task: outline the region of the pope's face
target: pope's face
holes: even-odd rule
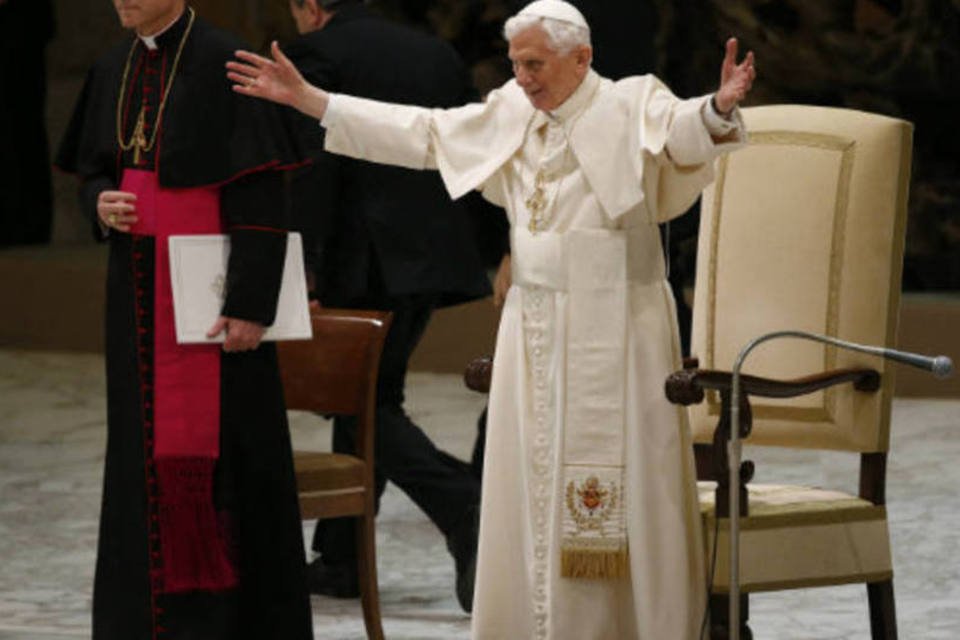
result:
[[[153,35],[168,25],[180,15],[184,9],[185,0],[113,0],[114,4],[123,27],[134,30],[141,35]]]
[[[517,82],[535,108],[545,111],[552,111],[565,102],[581,83],[588,70],[592,52],[589,46],[580,46],[565,54],[560,54],[551,48],[549,38],[545,31],[537,25],[519,33],[509,43],[509,56]]]

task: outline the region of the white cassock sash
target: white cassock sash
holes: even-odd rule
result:
[[[566,371],[561,495],[556,497],[562,508],[561,572],[564,577],[615,577],[626,575],[629,568],[625,512],[625,397],[628,288],[631,283],[655,281],[663,276],[656,233],[574,228],[563,233],[548,232],[532,233],[519,225],[513,229],[513,276],[516,286],[538,286],[567,293]]]

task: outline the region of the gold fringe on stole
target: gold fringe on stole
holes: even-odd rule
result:
[[[613,578],[619,578],[629,575],[629,553],[626,545],[616,549],[607,550],[592,548],[562,547],[561,552],[561,576],[565,578],[586,578],[590,579]]]

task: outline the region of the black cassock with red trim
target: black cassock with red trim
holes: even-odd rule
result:
[[[187,12],[150,43],[132,37],[103,56],[90,71],[55,164],[81,178],[81,205],[99,237],[96,199],[105,188],[136,190],[143,216],[130,233],[110,232],[106,320],[108,434],[93,611],[94,640],[219,639],[296,640],[313,638],[290,442],[273,344],[262,344],[256,351],[227,354],[210,345],[177,345],[172,339],[166,235],[199,229],[229,233],[231,241],[223,315],[266,324],[273,322],[286,246],[287,213],[282,170],[298,165],[302,156],[282,108],[233,93],[223,65],[243,43]],[[166,204],[148,208],[147,201]]]

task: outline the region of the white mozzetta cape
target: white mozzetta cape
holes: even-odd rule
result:
[[[704,606],[705,574],[690,437],[683,413],[664,399],[664,377],[681,365],[673,302],[665,276],[657,223],[684,212],[712,177],[712,159],[742,142],[742,125],[719,145],[708,134],[701,113],[708,98],[678,100],[652,75],[610,82],[591,72],[574,94],[549,117],[535,110],[513,80],[490,94],[486,102],[446,111],[391,105],[337,95],[325,122],[327,150],[363,159],[409,167],[438,168],[453,198],[475,189],[506,209],[512,225],[513,281],[501,317],[490,393],[473,628],[477,640],[690,640],[696,637]],[[611,522],[624,523],[589,535],[626,535],[628,571],[616,579],[564,578],[561,559],[566,539],[579,536],[583,510],[571,520],[572,507],[593,476],[618,499],[610,504]],[[527,206],[537,168],[549,169],[547,221],[535,234],[529,231]]]
[[[570,133],[570,146],[607,215],[613,219],[644,202],[652,218],[661,223],[686,211],[713,177],[711,161],[719,152],[702,123],[701,110],[708,98],[679,101],[656,76],[646,75],[613,82],[603,78],[596,97]],[[337,94],[337,112],[351,114],[330,124],[325,141],[327,151],[371,161],[417,169],[438,169],[453,200],[483,185],[522,145],[529,125],[536,111],[513,79],[489,94],[485,102],[448,110],[433,110],[378,102]]]

